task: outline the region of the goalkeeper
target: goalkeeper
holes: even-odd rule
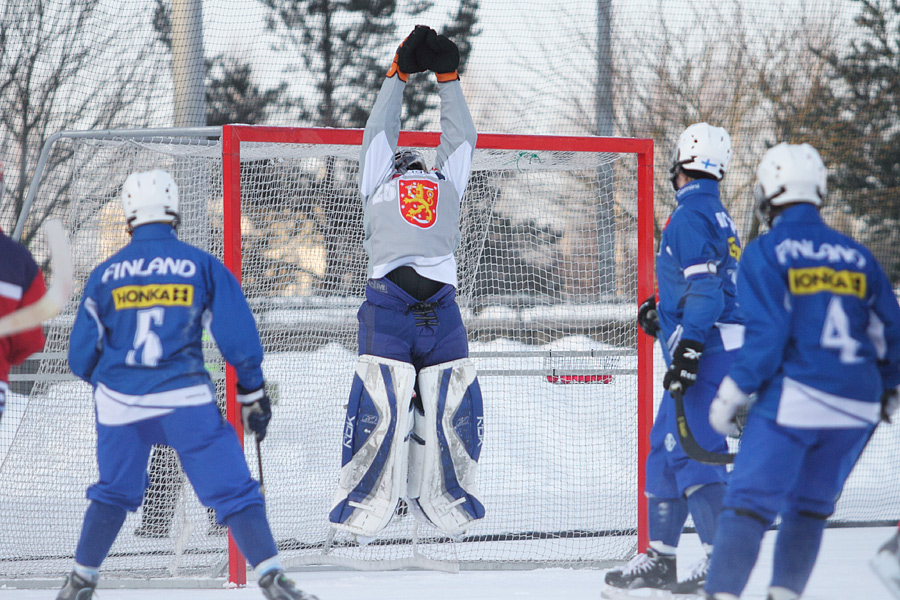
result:
[[[398,48],[366,125],[360,159],[359,185],[364,214],[364,247],[369,257],[366,299],[358,312],[358,360],[343,431],[341,475],[329,518],[334,527],[363,539],[373,537],[389,523],[402,496],[416,517],[453,536],[486,514],[475,487],[475,471],[481,448],[482,426],[481,395],[473,364],[468,357],[467,336],[456,301],[457,266],[454,254],[460,240],[460,204],[468,182],[477,135],[459,82],[459,50],[453,41],[425,26],[417,26]],[[409,75],[432,70],[437,78],[441,107],[441,137],[432,169],[418,150],[398,148],[403,95]],[[415,406],[410,402],[415,388]]]

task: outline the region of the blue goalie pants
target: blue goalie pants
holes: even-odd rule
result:
[[[418,301],[387,279],[371,280],[366,291],[366,301],[358,311],[360,355],[349,400],[343,436],[341,477],[329,517],[336,528],[369,537],[384,528],[391,519],[400,497],[407,497],[414,515],[453,535],[484,515],[474,484],[477,461],[480,454],[483,425],[481,393],[468,352],[466,334],[455,299],[455,289],[447,284],[425,302]],[[431,373],[430,383],[422,390],[423,377]],[[418,399],[414,408],[411,398],[416,387]],[[408,476],[414,480],[415,492],[410,492]],[[444,387],[433,383],[434,376],[444,381]],[[429,454],[419,452],[427,446]]]

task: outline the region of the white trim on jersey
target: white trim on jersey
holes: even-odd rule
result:
[[[22,298],[24,291],[22,286],[7,282],[0,281],[0,297],[2,297],[18,301]]]
[[[432,257],[417,256],[401,258],[382,265],[373,265],[372,270],[372,279],[382,278],[395,269],[402,266],[411,266],[420,276],[439,282],[458,287],[457,270],[457,264],[454,254]]]
[[[715,263],[711,261],[710,261],[686,267],[683,272],[685,279],[695,275],[706,274],[717,274],[717,267]]]
[[[813,428],[863,428],[877,423],[880,417],[880,403],[861,401],[830,394],[785,376],[782,383],[782,390],[776,418],[776,422],[782,426],[808,429]]]
[[[141,395],[131,395],[117,392],[100,383],[94,391],[98,422],[104,425],[111,426],[128,424],[170,413],[176,408],[201,405],[214,402],[215,398],[209,385],[203,384],[163,392]]]

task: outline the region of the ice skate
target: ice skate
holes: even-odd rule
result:
[[[93,594],[96,586],[96,582],[91,582],[83,578],[73,571],[68,575],[62,588],[57,595],[56,600],[89,600],[94,597]]]
[[[870,561],[870,566],[895,598],[900,599],[900,532],[898,532],[882,545],[875,556]]]
[[[661,555],[651,548],[644,554],[639,554],[621,568],[613,569],[606,574],[605,581],[607,585],[601,593],[601,597],[610,600],[619,600],[627,598],[670,599],[671,595],[670,588],[677,583],[676,556]]]
[[[319,600],[316,596],[304,592],[295,588],[293,581],[286,577],[283,571],[279,569],[274,569],[261,577],[258,582],[259,586],[267,600]]]

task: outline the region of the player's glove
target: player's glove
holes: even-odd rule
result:
[[[882,420],[887,423],[892,423],[892,417],[900,405],[900,385],[899,387],[884,391],[881,397],[881,411],[880,415]]]
[[[387,73],[387,77],[391,77],[396,73],[401,80],[405,82],[408,80],[408,75],[412,73],[424,72],[428,69],[420,63],[417,57],[417,51],[424,43],[429,34],[434,34],[433,30],[426,26],[419,25],[403,40],[397,50],[390,68]]]
[[[700,358],[704,349],[704,344],[691,340],[681,340],[672,355],[672,362],[664,377],[663,384],[666,390],[670,390],[675,381],[679,383],[683,392],[696,382]]]
[[[738,416],[744,411],[740,410],[749,403],[750,396],[742,391],[730,377],[726,376],[721,383],[716,395],[710,406],[709,413],[709,421],[712,428],[721,434],[736,437],[741,433],[743,425]]]
[[[237,384],[237,401],[242,405],[241,410],[242,419],[245,430],[253,432],[256,436],[257,440],[261,442],[265,438],[268,425],[272,415],[270,400],[265,389],[265,384],[254,390],[248,390]]]
[[[638,324],[642,331],[651,337],[655,337],[659,331],[660,327],[655,294],[653,294],[644,301],[639,307],[637,319]]]
[[[418,46],[417,53],[418,64],[435,73],[438,82],[445,82],[459,79],[458,70],[460,59],[459,47],[445,35],[439,35],[432,30],[426,38],[425,43]]]

